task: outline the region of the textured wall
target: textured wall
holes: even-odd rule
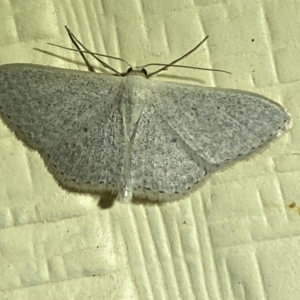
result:
[[[299,19],[300,1],[194,0],[117,1],[27,0],[22,1],[6,0],[1,4],[0,21],[0,64],[16,62],[33,63],[77,69],[85,69],[80,56],[76,53],[47,45],[48,42],[70,47],[71,43],[64,29],[65,24],[92,50],[122,57],[136,66],[150,62],[169,62],[193,47],[206,35],[211,36],[204,46],[184,61],[186,65],[217,68],[232,71],[232,75],[183,69],[173,69],[154,80],[168,80],[203,85],[242,89],[260,93],[280,103],[292,114],[294,125],[291,131],[279,139],[260,154],[216,174],[188,199],[161,205],[126,204],[116,203],[111,208],[103,209],[98,206],[98,197],[71,193],[60,188],[46,169],[38,153],[28,150],[0,121],[0,299],[7,299],[249,299],[299,299],[300,254],[299,247],[300,219],[298,210],[300,169],[299,110],[300,74]],[[124,70],[124,65],[108,60],[117,68]],[[33,48],[42,49],[50,53],[37,51]]]

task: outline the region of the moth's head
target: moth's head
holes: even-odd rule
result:
[[[138,75],[148,78],[147,70],[145,68],[141,67],[131,67],[129,68],[128,68],[127,72],[123,74],[123,76],[134,75]]]

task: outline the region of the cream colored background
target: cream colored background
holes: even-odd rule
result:
[[[123,57],[135,65],[151,62],[169,62],[193,47],[206,35],[210,36],[208,43],[184,61],[186,65],[219,68],[231,71],[232,75],[180,69],[174,69],[156,79],[241,89],[258,92],[279,102],[292,114],[294,125],[291,131],[276,141],[264,152],[215,175],[197,192],[188,199],[162,205],[139,205],[115,203],[111,209],[99,208],[97,198],[68,192],[60,188],[47,171],[38,153],[28,150],[0,121],[0,299],[213,299],[300,299],[300,253],[299,249],[300,218],[298,210],[300,189],[300,141],[299,137],[300,51],[299,1],[263,0],[259,1],[237,0],[232,1],[208,0],[103,1],[97,0],[82,1],[60,0],[2,0],[0,6],[0,64],[20,62],[85,69],[78,54],[47,45],[47,42],[71,46],[63,25],[68,25],[86,46],[97,52]],[[36,51],[32,48],[39,48],[72,60],[67,61],[55,56]],[[120,64],[110,61],[114,66],[121,68]],[[287,207],[294,201],[296,208]]]

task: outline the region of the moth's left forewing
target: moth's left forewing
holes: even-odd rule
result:
[[[261,95],[245,91],[226,89],[210,88],[193,85],[180,84],[163,82],[156,82],[155,89],[158,109],[165,119],[169,127],[180,137],[196,156],[207,161],[209,164],[220,165],[234,160],[237,158],[248,154],[263,146],[286,130],[291,127],[291,117],[281,105]]]

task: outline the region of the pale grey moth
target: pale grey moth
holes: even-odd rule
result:
[[[244,91],[203,87],[201,86],[149,80],[145,71],[129,69],[125,76],[119,73],[115,76],[29,64],[9,64],[0,66],[0,113],[3,120],[28,146],[39,151],[49,170],[63,187],[83,192],[96,193],[110,192],[116,193],[121,201],[130,202],[133,196],[161,201],[178,199],[198,186],[208,174],[231,162],[248,155],[278,136],[291,125],[290,115],[277,103],[260,95]],[[158,71],[167,70],[168,65]]]

